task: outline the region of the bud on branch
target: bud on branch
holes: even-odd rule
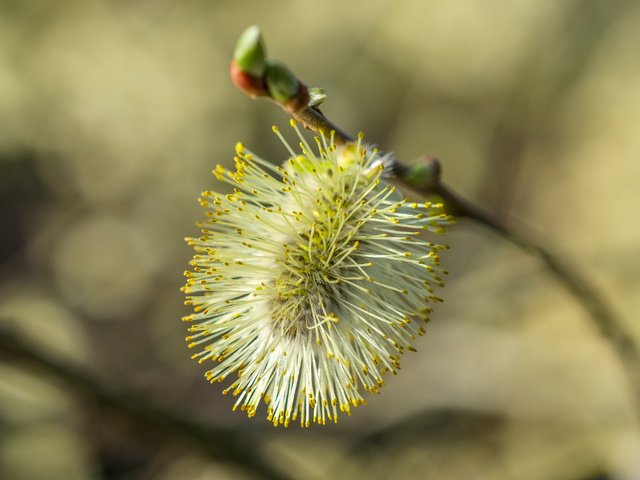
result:
[[[279,105],[307,128],[317,132],[322,131],[326,133],[333,132],[336,145],[353,141],[352,137],[337,127],[325,117],[318,107],[327,98],[322,88],[308,88],[293,72],[285,63],[276,60],[268,59],[266,55],[266,49],[259,28],[254,25],[244,31],[237,42],[230,68],[231,79],[239,89],[253,98],[262,97],[268,98]]]

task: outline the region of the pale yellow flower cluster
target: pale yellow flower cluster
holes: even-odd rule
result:
[[[369,149],[360,140],[350,145],[337,147],[330,138],[316,137],[316,154],[293,124],[301,142],[301,152],[296,154],[274,127],[291,155],[282,166],[275,166],[238,145],[235,172],[216,166],[215,176],[232,187],[232,194],[204,192],[200,201],[207,211],[207,220],[202,223],[202,237],[186,239],[196,250],[184,291],[195,312],[183,319],[190,322],[189,346],[197,351],[192,358],[214,364],[205,376],[213,383],[236,375],[225,391],[237,396],[236,406],[253,417],[262,401],[268,406],[267,419],[277,425],[298,421],[303,426],[337,420],[340,413],[364,403],[361,391],[378,392],[383,383],[383,374],[397,371],[401,353],[413,349],[414,339],[425,332],[423,324],[429,319],[430,305],[440,300],[433,293],[433,287],[442,285],[439,251],[446,247],[426,241],[424,232],[440,233],[451,220],[437,204],[408,202],[383,180],[383,162],[375,150]]]

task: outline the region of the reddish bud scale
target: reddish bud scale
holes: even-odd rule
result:
[[[240,69],[235,60],[232,60],[230,64],[230,75],[233,82],[240,90],[253,97],[269,96],[269,93],[264,82],[263,78],[256,77]]]

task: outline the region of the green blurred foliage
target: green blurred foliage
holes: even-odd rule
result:
[[[365,131],[367,138],[407,162],[429,152],[442,159],[444,181],[478,203],[532,225],[553,248],[574,260],[591,276],[640,338],[640,236],[638,179],[640,175],[640,4],[632,1],[379,0],[371,2],[110,0],[79,1],[1,0],[0,9],[0,325],[26,335],[37,348],[79,364],[105,382],[206,423],[248,427],[268,436],[267,456],[296,478],[571,479],[640,477],[640,429],[620,363],[591,327],[585,311],[530,257],[481,228],[462,222],[447,236],[452,248],[445,260],[451,275],[429,332],[381,393],[338,426],[280,431],[261,420],[230,413],[232,401],[202,379],[203,368],[191,361],[183,341],[181,275],[191,254],[181,238],[194,234],[201,212],[196,200],[199,191],[216,187],[210,171],[216,163],[231,164],[237,140],[275,163],[287,157],[269,126],[286,124],[288,117],[268,102],[252,102],[234,89],[226,73],[237,35],[250,24],[260,24],[271,55],[284,60],[306,83],[327,89],[322,111],[349,132]],[[175,443],[153,452],[122,435],[57,383],[11,363],[0,363],[0,479],[177,479],[242,478],[242,471],[195,456]],[[407,417],[430,420],[393,430],[393,443],[375,442],[353,451],[352,443]]]

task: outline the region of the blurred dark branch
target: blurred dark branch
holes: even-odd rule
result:
[[[510,418],[504,414],[454,408],[444,408],[432,410],[425,410],[390,423],[359,438],[350,446],[337,462],[328,468],[325,477],[330,478],[340,472],[347,462],[352,462],[355,456],[368,464],[381,457],[381,451],[387,456],[392,456],[411,447],[421,449],[425,452],[431,452],[432,456],[427,462],[434,471],[438,471],[438,464],[450,464],[458,462],[470,452],[478,452],[480,448],[489,458],[498,459],[504,452],[505,444],[504,437],[505,431],[509,429]],[[566,480],[608,480],[613,478],[603,470],[599,470],[579,477],[570,477]],[[397,476],[392,463],[390,467],[385,464],[376,463],[375,468],[378,472],[380,478],[393,478]],[[548,459],[548,450],[539,458],[543,462]],[[428,474],[423,474],[425,478],[432,478]],[[388,471],[379,471],[386,466]],[[433,455],[433,451],[438,451],[438,455]],[[572,461],[570,456],[566,461]]]
[[[495,437],[505,425],[507,420],[504,416],[494,413],[478,412],[453,408],[451,409],[431,410],[418,413],[401,419],[374,431],[357,440],[349,450],[347,455],[361,455],[373,452],[374,453],[380,448],[392,447],[400,448],[409,443],[413,443],[416,439],[425,440],[431,440],[441,445],[448,443],[458,446],[465,442],[472,443],[481,438],[483,443],[487,443],[488,437]]]
[[[456,216],[472,220],[493,230],[507,240],[540,258],[550,273],[555,276],[586,310],[598,330],[617,352],[622,361],[634,391],[637,407],[640,408],[640,353],[633,337],[627,330],[623,320],[617,315],[604,297],[585,275],[566,258],[554,253],[532,234],[521,229],[516,231],[496,216],[464,199],[441,182],[442,167],[435,157],[424,157],[421,162],[407,167],[394,158],[390,159],[391,181],[423,197],[438,197],[442,199],[446,210]],[[242,48],[236,50],[231,70],[232,79],[238,88],[253,98],[262,97],[267,98],[278,104],[310,129],[321,134],[334,131],[338,143],[346,143],[354,138],[340,129],[317,109],[318,103],[310,104],[311,92],[285,64],[277,62],[278,75],[270,74],[269,61],[265,53],[266,49],[257,27],[251,27],[253,35],[251,43],[242,43],[242,39],[246,37],[246,31],[241,40]],[[305,121],[301,116],[307,112],[314,112],[313,121]]]
[[[30,344],[19,336],[7,330],[0,330],[0,359],[10,359],[40,371],[63,383],[83,399],[100,410],[100,418],[118,417],[141,440],[155,445],[159,443],[176,443],[195,448],[210,459],[221,462],[231,463],[260,478],[271,480],[286,480],[290,477],[276,469],[261,458],[259,441],[249,433],[241,430],[204,425],[180,416],[173,412],[154,405],[138,397],[111,390],[77,367],[55,358]]]
[[[497,413],[476,411],[456,408],[443,408],[432,410],[427,410],[399,419],[360,437],[350,445],[336,462],[329,465],[325,471],[325,478],[336,476],[347,464],[359,459],[367,463],[368,468],[376,471],[378,475],[370,478],[395,478],[397,474],[392,463],[385,462],[371,467],[369,462],[381,457],[381,451],[386,456],[391,456],[408,448],[417,446],[426,452],[433,451],[429,446],[445,449],[452,458],[457,456],[464,455],[468,448],[480,445],[493,456],[498,455],[501,447],[499,440],[507,423],[507,417]]]

